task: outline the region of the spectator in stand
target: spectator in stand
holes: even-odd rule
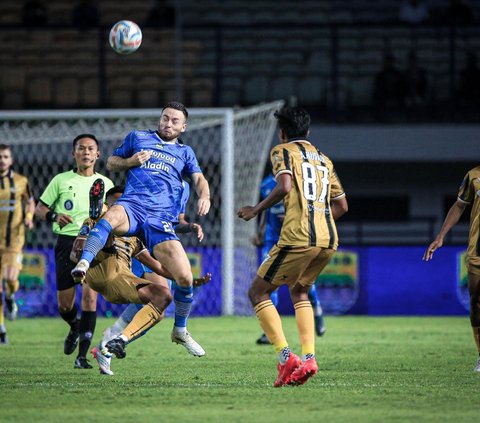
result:
[[[92,0],[82,0],[72,9],[72,22],[75,27],[80,28],[90,28],[99,26],[100,22],[98,9]]]
[[[468,54],[466,67],[460,72],[460,84],[458,92],[458,98],[461,104],[469,106],[474,105],[480,105],[480,69],[477,63],[477,57],[475,51],[470,51]]]
[[[146,19],[145,26],[156,27],[173,27],[175,23],[175,7],[172,6],[168,0],[151,0],[150,2],[151,6]]]
[[[407,107],[413,107],[425,105],[427,101],[428,87],[428,81],[425,69],[419,66],[416,55],[414,51],[409,51],[407,67],[405,71],[405,103]]]
[[[450,0],[450,4],[445,11],[445,17],[444,15],[445,22],[453,25],[462,26],[471,25],[475,23],[475,17],[470,7],[465,3],[461,0]]]
[[[48,22],[48,18],[47,9],[43,2],[39,0],[28,0],[23,4],[22,17],[22,21],[25,27],[35,27],[46,26]]]
[[[400,6],[399,11],[399,21],[415,25],[420,24],[426,22],[429,18],[429,10],[427,5],[425,1],[419,0],[404,0]]]
[[[374,104],[380,109],[400,107],[404,105],[405,89],[405,81],[404,74],[395,66],[395,59],[392,53],[387,53],[384,57],[384,62],[383,67],[379,73],[375,76],[374,89]]]

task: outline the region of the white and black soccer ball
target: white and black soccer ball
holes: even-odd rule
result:
[[[133,53],[140,47],[142,40],[142,32],[138,25],[132,21],[126,20],[121,20],[113,25],[109,34],[109,41],[110,45],[115,52],[125,55]]]

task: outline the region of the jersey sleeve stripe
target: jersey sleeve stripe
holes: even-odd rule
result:
[[[286,170],[290,170],[291,171],[290,157],[289,153],[287,149],[283,149],[283,155],[285,167]]]
[[[286,173],[292,175],[293,175],[292,171],[288,170],[283,170],[279,171],[275,176],[275,180],[280,174]]]

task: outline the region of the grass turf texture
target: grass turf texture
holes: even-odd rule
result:
[[[301,387],[272,388],[276,374],[276,360],[272,346],[256,346],[255,341],[261,332],[255,317],[191,318],[188,329],[207,351],[206,357],[198,358],[188,355],[184,348],[170,342],[171,319],[164,321],[143,338],[128,346],[125,360],[113,360],[114,377],[100,376],[94,359],[92,370],[73,369],[74,355],[63,355],[63,340],[68,328],[60,319],[24,319],[7,323],[11,345],[0,347],[0,381],[1,403],[0,422],[133,422],[284,422],[472,422],[478,419],[478,394],[480,386],[480,374],[472,371],[477,358],[468,318],[400,318],[326,317],[328,330],[325,336],[317,339],[318,374]],[[284,330],[295,352],[300,354],[294,318],[284,317]],[[95,343],[104,328],[114,320],[98,319]]]

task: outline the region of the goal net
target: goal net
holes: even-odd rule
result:
[[[190,109],[187,131],[181,139],[193,148],[210,186],[212,203],[210,213],[204,217],[196,216],[196,195],[193,190],[186,209],[187,220],[201,223],[205,233],[205,239],[200,244],[192,234],[179,235],[189,256],[195,276],[209,272],[213,274],[212,282],[196,290],[192,315],[251,314],[252,310],[248,302],[247,289],[256,272],[258,263],[257,252],[251,241],[256,229],[255,221],[245,222],[236,217],[236,210],[243,205],[254,205],[258,200],[259,186],[272,141],[276,123],[272,113],[283,105],[279,101],[243,109]],[[156,129],[161,109],[119,110],[93,110],[0,112],[0,142],[12,146],[14,161],[14,170],[28,177],[34,195],[37,200],[53,176],[74,167],[72,155],[72,139],[80,133],[94,133],[100,141],[101,157],[95,170],[110,177],[116,185],[124,184],[126,173],[111,173],[105,168],[106,159],[123,140],[127,133],[134,129]],[[56,315],[56,297],[53,247],[56,241],[50,225],[43,222],[36,222],[34,230],[28,232],[20,283],[22,288],[17,296],[22,315]],[[124,307],[107,303],[102,299],[97,307],[105,316],[117,315]]]

